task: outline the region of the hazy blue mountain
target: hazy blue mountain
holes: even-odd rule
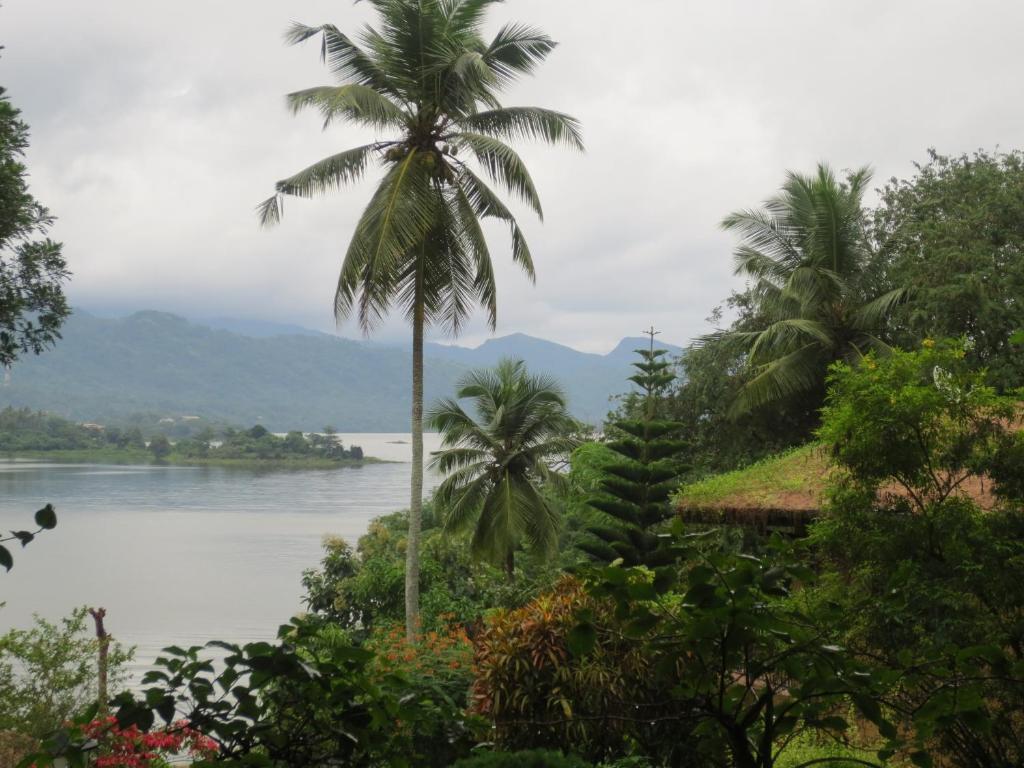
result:
[[[272,430],[319,429],[329,424],[343,431],[408,431],[410,356],[403,347],[349,340],[293,326],[247,321],[216,320],[231,331],[164,313],[145,311],[121,318],[100,318],[78,310],[64,327],[64,339],[40,357],[28,357],[14,365],[0,388],[0,407],[10,405],[50,411],[75,420],[115,423],[137,413],[200,416],[212,421],[247,425],[262,423]],[[488,341],[476,349],[430,344],[426,351],[425,397],[428,402],[451,393],[458,378],[470,368],[491,365],[502,357],[524,358],[531,370],[555,376],[566,388],[575,416],[597,425],[608,411],[610,397],[629,389],[631,354],[593,355],[543,340],[518,334]]]
[[[206,318],[192,319],[193,322],[219,330],[223,330],[242,335],[257,338],[269,338],[277,336],[293,335],[310,336],[330,336],[328,334],[298,325],[281,323],[256,319],[221,317],[216,318]]]

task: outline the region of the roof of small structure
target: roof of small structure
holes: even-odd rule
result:
[[[801,530],[821,513],[830,476],[835,471],[823,446],[815,443],[764,459],[743,469],[710,477],[698,482],[684,486],[676,496],[676,508],[681,517],[688,522],[709,523],[727,523],[757,527],[763,529]],[[972,476],[964,481],[957,492],[969,496],[984,509],[994,508],[996,501],[987,478]],[[893,485],[881,494],[906,495],[900,487]]]

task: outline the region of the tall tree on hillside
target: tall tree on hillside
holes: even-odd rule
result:
[[[549,554],[558,542],[558,515],[540,485],[559,476],[551,468],[552,461],[567,457],[579,443],[573,436],[580,426],[567,413],[565,395],[553,378],[529,375],[522,361],[502,360],[494,370],[474,371],[460,381],[455,399],[443,400],[431,410],[427,422],[443,436],[442,450],[436,453],[431,465],[447,476],[434,497],[449,532],[473,529],[472,548],[475,555],[504,567],[511,581],[515,572],[515,552],[520,543],[541,554]],[[460,398],[474,401],[476,418],[467,413],[459,403]]]
[[[46,237],[54,220],[47,209],[37,202],[28,189],[28,171],[22,160],[28,145],[29,129],[5,94],[5,90],[0,86],[0,366],[10,365],[23,353],[39,354],[60,339],[60,327],[70,313],[63,291],[63,284],[69,276],[61,251],[62,245]]]
[[[407,634],[414,636],[419,612],[419,554],[423,475],[423,339],[426,326],[443,326],[456,335],[476,304],[484,306],[492,329],[496,324],[496,290],[493,265],[480,220],[493,218],[509,226],[513,259],[533,280],[534,264],[521,229],[511,212],[468,161],[473,159],[483,175],[542,215],[540,200],[525,164],[506,141],[527,137],[583,149],[579,124],[570,116],[543,108],[501,107],[499,92],[541,64],[557,44],[540,30],[517,24],[504,25],[490,42],[484,41],[482,28],[488,9],[501,0],[369,0],[379,16],[379,27],[365,27],[356,41],[331,25],[312,27],[294,24],[286,39],[293,44],[320,36],[324,61],[341,84],[313,88],[288,95],[293,111],[311,108],[319,111],[328,127],[336,121],[350,122],[389,136],[329,157],[276,184],[276,194],[260,206],[260,219],[266,226],[280,220],[283,196],[309,197],[329,192],[362,178],[372,164],[382,166],[384,174],[356,227],[341,268],[335,299],[335,312],[339,322],[355,313],[366,334],[395,306],[403,311],[413,330],[412,424],[413,461],[406,580]]]
[[[829,167],[820,164],[813,177],[790,172],[779,194],[757,210],[743,210],[726,217],[721,226],[728,231],[738,233],[743,240],[735,252],[735,274],[749,279],[752,313],[762,326],[758,329],[721,332],[704,338],[703,343],[729,343],[743,350],[752,376],[741,389],[732,410],[737,415],[799,394],[819,402],[824,395],[828,366],[837,360],[853,361],[872,350],[888,349],[884,336],[887,318],[907,293],[899,287],[871,297],[862,292],[862,277],[868,258],[864,228],[863,195],[872,175],[866,167],[851,173],[845,182],[838,181]]]

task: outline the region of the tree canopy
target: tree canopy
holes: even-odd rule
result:
[[[29,144],[29,128],[7,96],[4,88],[0,87],[0,365],[9,365],[26,353],[39,354],[60,339],[60,327],[70,312],[62,287],[69,276],[61,245],[46,236],[54,221],[51,213],[33,197],[28,186],[28,171],[23,157]]]
[[[1024,325],[1024,154],[1020,151],[990,153],[983,151],[952,157],[930,150],[928,159],[911,179],[893,179],[883,188],[881,202],[871,218],[871,235],[876,253],[871,268],[882,291],[898,285],[913,286],[913,299],[895,312],[893,328],[895,339],[905,347],[913,347],[928,339],[968,337],[973,343],[968,359],[988,369],[990,383],[1003,390],[1024,384],[1024,356],[1011,340]]]

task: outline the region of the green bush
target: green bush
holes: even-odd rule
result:
[[[471,757],[460,760],[453,764],[452,768],[589,768],[590,764],[575,756],[544,750],[532,750],[516,752],[482,752]]]
[[[30,629],[11,629],[0,637],[0,732],[11,732],[37,739],[57,728],[97,699],[96,665],[98,642],[88,628],[87,608],[75,609],[71,616],[54,623],[36,616]],[[113,693],[126,681],[125,667],[132,654],[116,643],[109,650],[109,686]]]
[[[408,514],[401,512],[374,519],[355,550],[341,538],[329,537],[324,540],[325,553],[319,568],[306,570],[303,575],[306,606],[317,615],[356,631],[356,638],[374,629],[404,623],[404,572]],[[453,622],[469,626],[476,623],[491,609],[521,605],[555,580],[557,572],[529,557],[520,558],[518,580],[510,584],[499,569],[485,563],[474,562],[465,536],[448,536],[441,528],[430,503],[424,507],[421,553],[421,627],[424,632],[446,629]]]
[[[811,529],[812,550],[826,573],[815,596],[819,605],[838,604],[844,619],[842,644],[904,673],[890,693],[895,712],[904,714],[904,729],[920,736],[919,748],[927,747],[962,768],[1017,764],[1024,758],[1024,583],[1024,509],[1020,504],[1020,441],[1008,427],[1017,420],[1018,402],[993,392],[982,373],[970,369],[963,344],[927,342],[920,351],[868,357],[857,366],[836,366],[820,433],[842,471],[832,489],[826,516]]]

